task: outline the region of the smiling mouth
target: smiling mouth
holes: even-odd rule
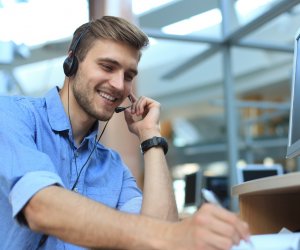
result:
[[[117,98],[114,97],[106,93],[99,91],[97,91],[100,96],[105,99],[111,102],[113,102],[117,101]]]

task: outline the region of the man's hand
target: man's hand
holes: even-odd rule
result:
[[[172,235],[167,235],[172,237],[174,246],[169,249],[202,250],[230,250],[233,245],[238,245],[241,240],[247,240],[249,237],[249,232],[248,225],[242,221],[234,214],[220,207],[210,204],[204,204],[193,216],[185,219],[175,225],[175,234],[171,229]]]
[[[141,141],[143,141],[151,137],[160,135],[159,121],[160,115],[160,107],[161,109],[160,103],[150,98],[142,96],[137,99],[135,96],[131,95],[131,98],[133,102],[130,109],[125,110],[125,119],[128,125],[129,131],[133,133],[139,137]]]

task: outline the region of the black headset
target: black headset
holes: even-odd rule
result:
[[[68,57],[64,60],[63,67],[64,72],[67,77],[69,77],[75,74],[78,68],[78,59],[76,56],[76,50],[83,36],[88,32],[90,25],[88,25],[81,33],[78,38],[73,44],[69,50],[70,53],[69,53]]]

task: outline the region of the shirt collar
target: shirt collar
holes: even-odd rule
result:
[[[46,101],[46,108],[48,115],[50,125],[53,130],[58,131],[63,131],[70,130],[71,128],[69,120],[63,106],[59,93],[59,89],[58,87],[54,87],[47,93],[45,97]],[[90,131],[90,133],[87,137],[87,139],[91,138],[95,136],[96,136],[98,129],[98,122],[95,122]]]
[[[70,128],[70,124],[66,114],[61,100],[59,94],[59,89],[58,87],[54,87],[47,93],[45,97],[46,101],[46,108],[48,115],[50,125],[53,130],[58,131],[62,131],[69,130]]]

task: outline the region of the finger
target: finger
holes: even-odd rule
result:
[[[134,103],[137,99],[137,97],[132,93],[131,92],[128,96],[129,99],[131,103]]]
[[[241,237],[239,233],[236,229],[235,226],[228,223],[224,221],[214,218],[213,218],[209,224],[208,226],[211,231],[221,236],[229,239],[235,244],[239,244]]]
[[[218,209],[220,208],[216,206],[211,204],[206,204],[201,207],[200,212],[196,215],[199,222],[201,224],[205,226],[211,231],[223,237],[225,237],[231,239],[234,243],[238,244],[240,240],[240,236],[234,225],[232,225],[225,220],[224,220],[223,216],[218,213],[223,213],[222,209]]]
[[[127,123],[127,124],[131,124],[135,121],[134,120],[132,116],[131,111],[127,110],[125,110],[124,113],[125,119]]]
[[[131,92],[128,96],[129,101],[130,99],[131,104],[132,104],[130,108],[131,114],[135,114],[136,112],[136,102],[138,98],[132,93]]]
[[[203,231],[200,236],[199,234],[199,239],[201,239],[201,241],[204,241],[205,249],[223,250],[227,250],[231,249],[234,244],[234,243],[231,238],[225,237],[212,231],[208,230],[203,230]]]
[[[240,238],[245,239],[243,240],[248,240],[250,235],[249,230],[248,224],[241,220],[239,218],[237,215],[231,212],[220,207],[214,207],[216,208],[211,210],[214,215],[221,220],[225,221],[225,222],[234,227],[234,228],[238,233]]]
[[[135,110],[137,115],[141,115],[144,114],[145,108],[146,105],[147,107],[147,98],[143,96],[141,96],[136,102],[136,107],[135,105],[136,110]]]

